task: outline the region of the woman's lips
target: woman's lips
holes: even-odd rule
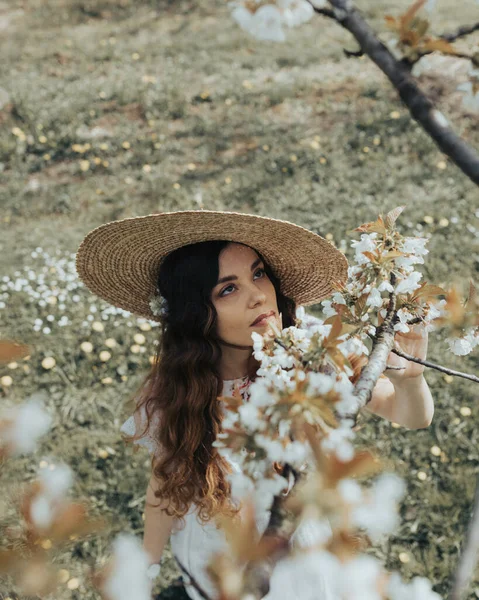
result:
[[[272,314],[253,324],[251,327],[263,327],[267,325],[268,325],[268,320],[275,318],[275,313]]]

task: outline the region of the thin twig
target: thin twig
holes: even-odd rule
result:
[[[464,378],[479,383],[479,377],[466,373],[461,372],[444,367],[436,364],[429,361],[417,358],[410,355],[404,352],[397,347],[391,349],[391,351],[397,355],[408,360],[428,367],[433,368],[447,374]]]
[[[415,58],[406,57],[402,58],[400,62],[404,65],[409,69],[415,64],[423,57],[432,54],[435,50],[426,50],[422,52],[419,52]],[[473,61],[473,55],[465,53],[461,53],[457,52],[452,55],[456,58],[461,58]]]
[[[460,600],[465,596],[470,584],[476,566],[479,546],[479,479],[476,483],[475,497],[472,516],[467,530],[462,552],[458,563],[456,569],[453,583],[449,597],[449,600]]]
[[[320,14],[329,18],[335,19],[336,18],[333,10],[326,8],[320,8],[314,7],[315,12],[318,14]]]
[[[464,37],[478,30],[479,30],[479,21],[473,24],[460,27],[457,31],[448,34],[446,33],[439,36],[440,38],[445,40],[449,42],[452,42],[456,40],[461,37]]]
[[[347,58],[356,57],[360,57],[364,55],[364,52],[360,49],[355,51],[351,51],[346,49],[342,49],[344,53]]]

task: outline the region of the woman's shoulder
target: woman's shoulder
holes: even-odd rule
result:
[[[125,434],[128,437],[138,435],[143,432],[143,436],[131,442],[137,445],[146,447],[150,453],[158,455],[162,448],[157,441],[155,433],[157,432],[161,424],[161,418],[157,410],[151,416],[148,428],[146,428],[148,422],[146,409],[143,404],[120,426],[120,432]]]

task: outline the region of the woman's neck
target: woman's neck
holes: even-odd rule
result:
[[[222,349],[222,354],[219,368],[220,376],[223,380],[231,380],[245,377],[248,373],[249,362],[252,354],[252,346],[247,346],[237,345],[221,341],[220,345]]]

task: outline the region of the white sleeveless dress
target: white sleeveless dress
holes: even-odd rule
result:
[[[218,594],[205,569],[213,554],[228,548],[224,533],[216,527],[214,519],[203,525],[196,517],[196,507],[194,503],[184,518],[185,524],[182,530],[179,520],[174,523],[170,539],[171,547],[174,554],[211,600],[217,600]],[[308,569],[303,566],[300,577],[285,577],[287,571],[295,568],[293,559],[285,559],[276,565],[270,581],[270,590],[263,600],[338,600],[338,598],[325,578],[314,565]],[[249,379],[247,377],[223,381],[223,395],[232,396],[234,389],[238,390],[246,402],[248,397]],[[293,533],[292,544],[299,547],[307,546],[310,535],[307,526],[301,526]],[[151,454],[159,450],[155,441],[147,434],[133,443],[145,446]],[[264,532],[269,522],[270,509],[255,516],[259,534]],[[131,436],[136,432],[135,421],[132,414],[123,424],[119,430]],[[202,600],[202,597],[194,587],[188,583],[188,575],[182,574],[188,596],[194,600]],[[139,431],[143,430],[146,421],[142,421]]]

